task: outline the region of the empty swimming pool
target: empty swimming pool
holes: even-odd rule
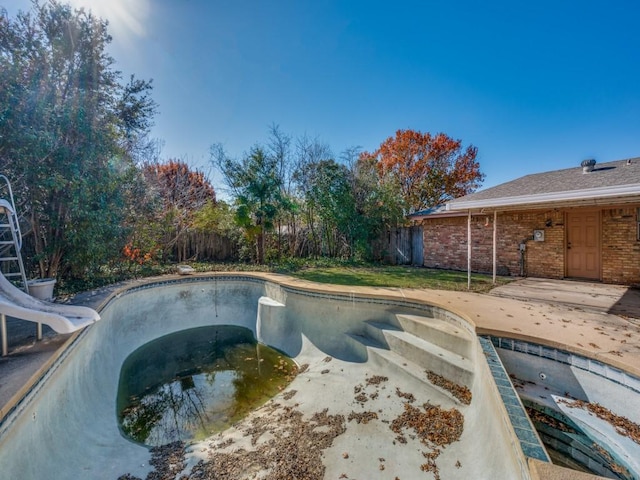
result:
[[[101,310],[102,320],[83,331],[21,403],[3,422],[0,432],[0,461],[3,478],[114,479],[122,476],[143,478],[152,470],[150,449],[126,438],[119,429],[117,401],[119,374],[126,359],[142,346],[170,334],[200,327],[227,325],[247,328],[257,340],[291,356],[299,367],[299,375],[272,400],[221,433],[187,444],[174,468],[188,478],[216,478],[216,468],[236,469],[236,478],[252,477],[259,471],[272,472],[279,468],[306,468],[310,478],[382,478],[445,478],[529,478],[526,460],[486,360],[486,351],[474,334],[473,325],[457,315],[431,305],[378,296],[362,296],[280,284],[252,275],[221,275],[156,281],[118,292]],[[293,432],[299,440],[291,442]]]

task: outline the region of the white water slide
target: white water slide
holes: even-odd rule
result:
[[[71,333],[78,330],[99,320],[101,316],[94,310],[87,307],[70,305],[56,304],[34,298],[16,287],[0,272],[0,314],[10,316],[15,318],[49,325],[55,331],[59,333]]]
[[[16,278],[18,283],[23,283],[24,292],[8,280],[4,273],[0,269],[0,321],[2,333],[2,355],[7,355],[6,316],[38,323],[38,339],[42,338],[40,324],[46,324],[59,333],[70,333],[78,330],[100,319],[99,313],[87,307],[56,304],[35,298],[27,293],[29,289],[20,252],[22,244],[22,239],[18,217],[10,183],[7,177],[0,173],[0,192],[8,198],[0,198],[0,261],[7,269],[6,275]]]

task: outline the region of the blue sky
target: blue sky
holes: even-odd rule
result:
[[[183,159],[194,167],[209,173],[209,145],[221,141],[230,155],[238,158],[256,143],[266,142],[269,125],[275,124],[294,137],[305,134],[330,145],[336,157],[346,148],[358,146],[371,151],[397,130],[409,128],[432,133],[443,132],[479,149],[478,159],[485,176],[484,188],[531,173],[576,166],[585,158],[595,158],[600,162],[640,156],[640,4],[637,0],[517,2],[433,1],[402,2],[305,0],[277,1],[209,0],[71,0],[73,5],[91,5],[96,13],[109,19],[114,40],[110,50],[123,74],[154,80],[154,99],[160,106],[153,135],[165,142],[161,157]],[[11,15],[30,6],[29,0],[0,0]],[[213,174],[214,188],[222,189]]]

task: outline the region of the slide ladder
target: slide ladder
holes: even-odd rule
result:
[[[0,184],[0,192],[3,192],[3,186],[8,198],[3,198],[0,194],[0,271],[2,271],[5,277],[28,293],[28,285],[24,266],[20,252],[22,245],[22,237],[16,208],[10,183],[6,176],[0,174],[0,180],[4,181],[4,185]]]

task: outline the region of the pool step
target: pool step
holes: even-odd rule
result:
[[[417,337],[411,333],[400,331],[383,330],[390,349],[407,359],[416,363],[426,370],[430,370],[454,382],[472,388],[474,372],[473,363],[467,358],[456,353],[445,349],[440,346]]]
[[[384,365],[385,367],[404,375],[409,375],[423,384],[427,385],[429,389],[433,391],[429,398],[430,403],[446,407],[454,405],[460,407],[465,405],[451,393],[447,390],[431,383],[426,374],[425,369],[413,362],[408,360],[395,352],[387,349],[373,347],[369,348],[370,358],[373,364],[377,364]]]
[[[452,382],[471,388],[473,384],[474,372],[473,364],[468,358],[434,343],[418,337],[412,333],[401,330],[391,324],[374,321],[365,321],[364,326],[364,331],[358,334],[349,334],[364,361],[371,350],[378,349],[390,350],[406,360],[416,364],[424,371],[430,370]]]
[[[370,349],[388,349],[388,345],[381,343],[377,340],[367,335],[356,333],[347,333],[346,336],[349,339],[353,349],[353,352],[357,358],[357,361],[365,362],[369,360],[369,355]]]
[[[395,316],[402,330],[411,333],[416,336],[462,356],[468,358],[472,357],[474,339],[468,331],[451,323],[436,318],[416,315],[402,314],[396,314]]]
[[[373,320],[369,320],[364,322],[364,335],[373,338],[379,345],[383,346],[388,349],[389,345],[385,335],[385,331],[402,331],[402,329],[391,324],[383,322]]]

